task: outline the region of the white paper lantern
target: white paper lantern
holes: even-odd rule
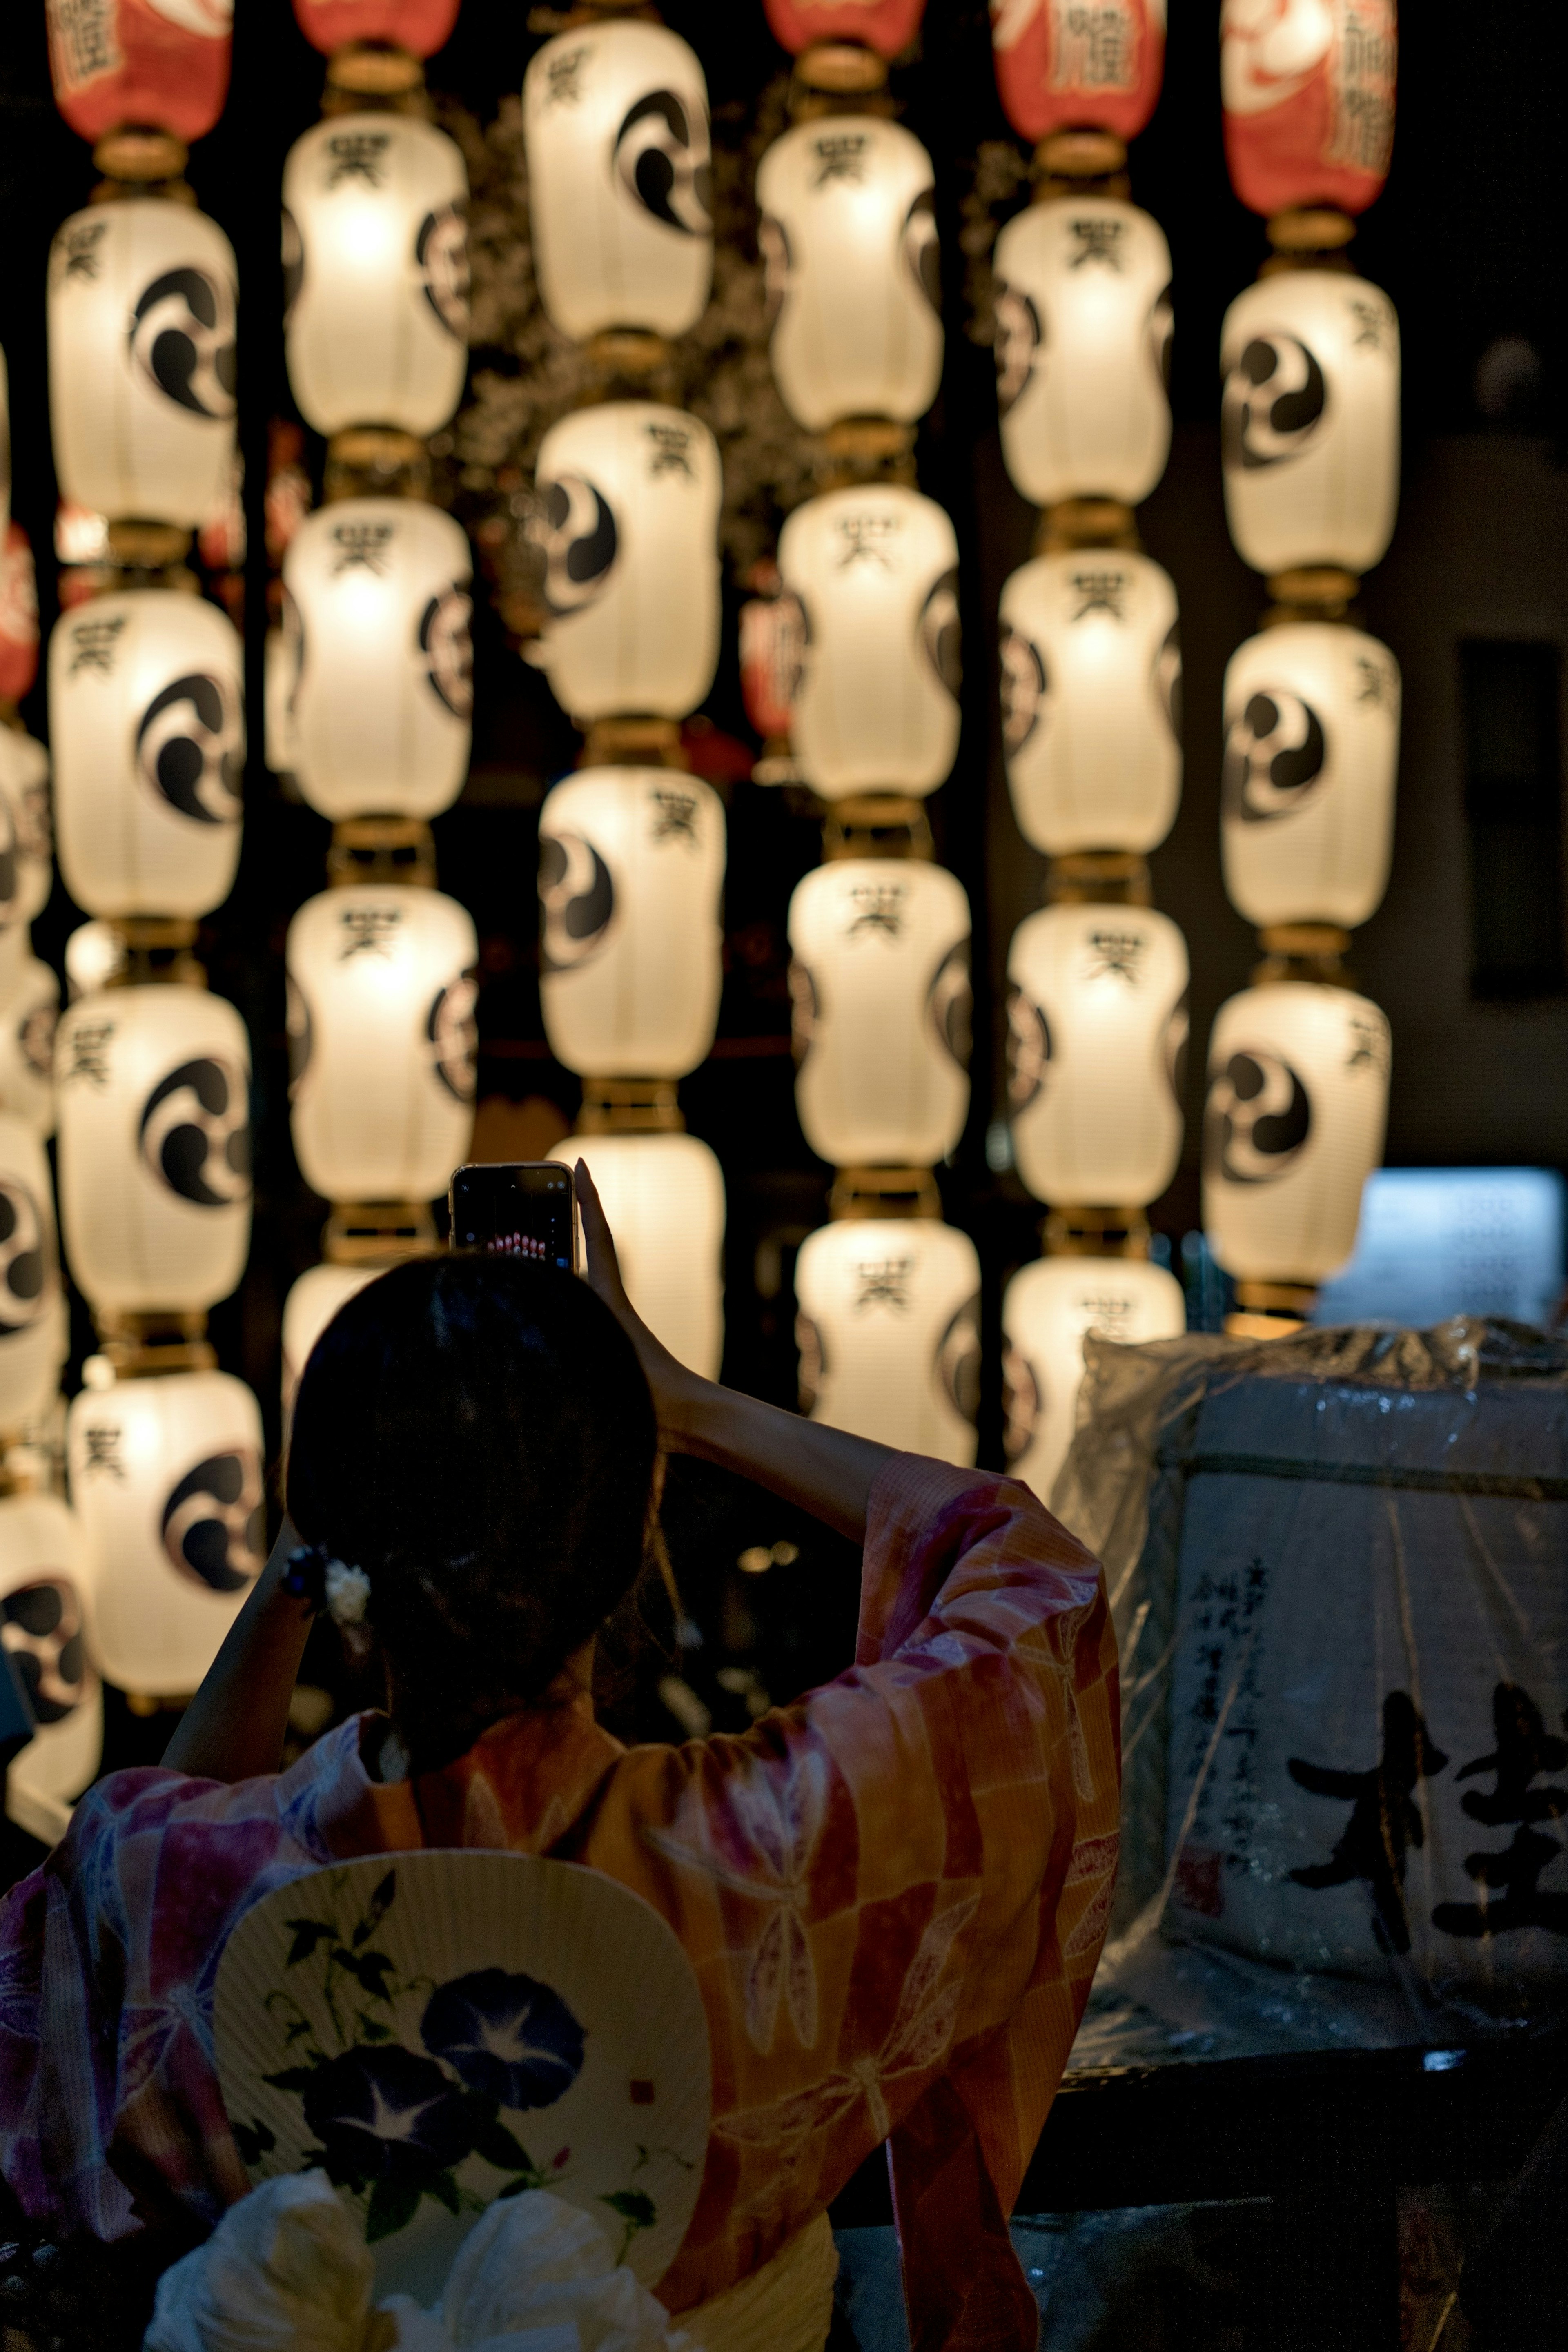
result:
[[[79,996],[91,994],[108,986],[126,960],[123,935],[109,922],[96,919],[79,925],[68,935],[63,953],[68,998],[73,1003]]]
[[[541,1002],[548,1037],[558,1061],[582,1075],[679,1077],[705,1059],[714,1036],[722,978],[721,904],[725,862],[725,818],[720,796],[700,779],[667,769],[606,768],[582,771],[558,783],[545,800],[540,821]]]
[[[188,205],[150,196],[96,205],[68,218],[54,237],[48,266],[48,341],[51,426],[56,471],[62,498],[111,518],[147,518],[196,530],[225,502],[235,453],[237,288],[234,251],[217,225]]]
[[[700,705],[713,679],[719,651],[720,576],[717,533],[722,478],[717,445],[706,425],[684,411],[641,401],[600,404],[565,416],[550,430],[540,447],[536,478],[542,510],[538,530],[545,564],[544,590],[551,617],[542,640],[542,656],[552,689],[565,710],[580,722],[625,712],[680,719]]]
[[[108,1313],[205,1309],[230,1295],[241,1278],[248,1249],[251,1202],[249,1049],[245,1025],[232,1004],[200,989],[174,985],[118,988],[76,1001],[62,1017],[57,1042],[60,1218],[71,1272],[96,1310]]]
[[[59,994],[58,982],[53,971],[29,953],[23,953],[13,966],[8,958],[0,958],[0,1110],[16,1116],[42,1140],[53,1131],[55,1114],[53,1074]]]
[[[370,1282],[380,1269],[366,1266],[323,1264],[308,1269],[291,1286],[284,1305],[281,1331],[281,1402],[286,1422],[290,1413],[301,1375],[315,1344],[341,1307]]]
[[[296,141],[284,166],[285,350],[290,386],[300,413],[314,430],[330,436],[354,425],[378,424],[426,437],[447,423],[458,405],[466,373],[469,278],[467,236],[468,178],[459,147],[434,125],[406,114],[368,113],[329,117]]]
[[[0,725],[0,824],[9,830],[10,851],[0,856],[0,934],[11,923],[26,924],[36,918],[48,900],[53,884],[53,849],[48,755],[43,745],[16,728]],[[15,860],[15,873],[6,877],[5,855]],[[8,895],[2,887],[9,877],[15,886]]]
[[[1037,558],[1010,575],[1000,603],[1003,726],[1008,780],[1019,828],[1035,847],[1053,856],[1094,848],[1147,853],[1163,841],[1174,819],[1182,789],[1179,628],[1174,587],[1162,567],[1135,553],[1092,549]]]
[[[471,559],[467,537],[451,515],[415,499],[370,499],[337,501],[306,517],[285,555],[286,639],[292,644],[296,667],[288,705],[288,749],[301,793],[312,806],[334,822],[361,814],[389,814],[427,820],[452,804],[466,777],[472,737]]]
[[[771,145],[758,167],[755,194],[763,215],[759,234],[774,317],[771,350],[773,376],[785,404],[801,425],[815,432],[849,416],[875,415],[910,423],[924,415],[937,394],[943,356],[940,259],[934,210],[932,161],[923,145],[900,125],[857,114],[799,123]]]
[[[1211,1037],[1204,1150],[1203,1202],[1205,1235],[1219,1264],[1237,1279],[1316,1285],[1340,1270],[1352,1255],[1364,1180],[1381,1161],[1385,1127],[1391,1050],[1388,1022],[1375,1003],[1343,988],[1282,982],[1249,988],[1222,1005]]]
[[[799,1250],[795,1269],[803,1403],[815,1420],[892,1446],[966,1465],[974,1463],[980,1370],[979,1260],[969,1236],[937,1222],[918,1220],[847,1220],[813,1232]]]
[[[779,563],[786,589],[801,601],[807,639],[795,708],[791,742],[805,781],[828,800],[868,791],[926,795],[945,782],[956,755],[959,730],[960,646],[956,534],[942,508],[911,489],[875,487],[844,489],[808,500],[792,512],[779,539]]]
[[[1006,1287],[1003,1310],[1007,1418],[1006,1446],[1010,1474],[1025,1481],[1047,1506],[1077,1425],[1077,1403],[1084,1372],[1083,1340],[1089,1332],[1128,1344],[1178,1336],[1187,1328],[1182,1286],[1166,1270],[1142,1261],[1065,1255],[1043,1259],[1023,1268]]]
[[[1245,561],[1265,574],[1300,565],[1334,564],[1362,574],[1381,560],[1392,536],[1397,506],[1400,458],[1400,336],[1394,307],[1379,289],[1352,275],[1330,270],[1291,270],[1250,286],[1230,307],[1222,329],[1222,450],[1227,517],[1233,541]]]
[[[794,892],[789,915],[797,1108],[805,1139],[819,1157],[835,1165],[931,1165],[953,1149],[963,1132],[969,1104],[968,1063],[971,1041],[970,908],[963,885],[942,867],[915,860],[835,860],[808,872]]]
[[[13,1437],[43,1411],[57,1388],[68,1347],[68,1311],[60,1276],[49,1165],[38,1136],[20,1118],[0,1112],[0,1433]]]
[[[1237,909],[1257,925],[1319,919],[1352,928],[1368,919],[1382,902],[1391,866],[1401,706],[1401,675],[1393,655],[1377,640],[1348,625],[1310,623],[1280,625],[1246,642],[1230,660],[1225,688],[1226,751],[1222,793],[1222,847],[1226,889]]]
[[[1134,505],[1149,495],[1165,469],[1172,433],[1167,385],[1172,330],[1170,252],[1163,232],[1149,215],[1125,202],[1104,198],[1066,199],[1031,205],[1004,227],[995,244],[995,352],[1003,454],[1010,477],[1025,498],[1045,506],[1073,497],[1103,496]]]
[[[464,1160],[472,1131],[476,1064],[477,938],[471,918],[457,901],[425,887],[355,885],[321,894],[300,908],[289,926],[288,948],[293,1144],[305,1181],[325,1199],[348,1202],[425,1201],[445,1192],[453,1169]]]
[[[676,338],[694,327],[708,301],[712,271],[711,160],[706,82],[698,58],[685,41],[661,24],[626,20],[576,28],[542,45],[528,66],[522,90],[531,228],[541,299],[555,326],[579,340],[610,328],[637,328]]]
[[[694,1137],[680,1133],[628,1133],[574,1136],[552,1155],[566,1165],[582,1158],[602,1199],[630,1302],[656,1336],[684,1365],[707,1379],[718,1379],[723,1350],[723,1247],[726,1203],[722,1171],[711,1150]]]
[[[92,1598],[82,1532],[73,1513],[55,1495],[36,1491],[0,1497],[0,1639],[27,1692],[39,1728],[11,1761],[6,1779],[6,1811],[25,1831],[49,1845],[57,1842],[66,1826],[70,1802],[97,1775],[102,1756],[102,1697],[93,1658]]]
[[[1057,1203],[1140,1206],[1160,1197],[1174,1176],[1184,1134],[1179,1077],[1187,1034],[1188,958],[1183,934],[1172,920],[1152,909],[1123,906],[1061,904],[1047,908],[1019,925],[1010,948],[1009,1069],[1014,1139],[1019,1175],[1037,1197]]]
[[[109,1682],[133,1692],[178,1696],[196,1689],[266,1560],[261,1418],[254,1395],[240,1381],[209,1370],[119,1381],[106,1390],[83,1390],[70,1406],[67,1433],[70,1486],[89,1565],[98,1659]]]
[[[64,614],[50,635],[48,678],[59,863],[68,888],[79,905],[98,917],[162,914],[195,919],[217,908],[230,893],[239,856],[244,756],[243,646],[231,622],[216,605],[173,590],[134,590],[105,595]]]

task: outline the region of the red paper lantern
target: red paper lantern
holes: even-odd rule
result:
[[[21,526],[12,521],[0,551],[0,702],[18,703],[34,684],[38,665],[39,625],[34,563],[30,543]]]
[[[307,37],[323,55],[352,42],[383,42],[394,44],[423,59],[443,47],[451,36],[460,0],[294,0],[296,17]]]
[[[123,125],[155,125],[188,143],[209,132],[222,112],[229,81],[233,0],[99,0],[86,8],[77,0],[46,0],[51,73],[57,105],[73,131],[91,142]]]
[[[926,0],[763,0],[767,20],[775,38],[795,56],[815,44],[826,41],[852,40],[864,43],[889,60],[907,47],[919,29]]]
[[[1033,142],[1068,130],[1096,129],[1129,141],[1145,127],[1159,97],[1163,78],[1166,18],[1166,0],[991,0],[992,33],[996,78],[1004,107],[1016,131]]]
[[[1327,204],[1358,215],[1377,199],[1386,181],[1394,134],[1397,52],[1396,0],[1226,0],[1222,19],[1222,88],[1226,159],[1237,195],[1255,212],[1268,217],[1288,208]]]

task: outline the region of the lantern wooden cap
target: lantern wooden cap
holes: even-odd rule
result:
[[[1045,892],[1047,904],[1100,904],[1152,907],[1153,903],[1152,877],[1147,859],[1140,853],[1110,850],[1075,852],[1050,859]]]
[[[589,364],[604,377],[612,381],[642,383],[672,367],[677,349],[668,339],[653,331],[636,327],[618,327],[605,330],[589,338],[584,349]]]
[[[1128,160],[1125,142],[1109,131],[1087,127],[1053,132],[1038,142],[1035,150],[1034,167],[1037,173],[1054,178],[1079,180],[1102,179],[1124,171]]]
[[[586,1076],[575,1130],[582,1135],[685,1131],[685,1121],[679,1105],[677,1082],[665,1078]]]
[[[1350,244],[1356,233],[1355,222],[1346,214],[1330,206],[1290,208],[1272,216],[1266,226],[1269,241],[1277,254],[1294,256],[1339,252]]]
[[[422,61],[411,52],[394,43],[358,41],[343,44],[330,54],[326,68],[327,89],[359,99],[395,100],[424,89],[425,78]]]
[[[821,433],[813,453],[813,473],[816,493],[872,484],[888,484],[912,488],[916,487],[915,425],[882,416],[855,416],[840,419]]]
[[[577,766],[584,769],[604,766],[654,766],[689,772],[679,722],[650,716],[606,718],[589,722]]]
[[[933,1173],[928,1169],[885,1167],[847,1167],[837,1170],[829,1196],[828,1213],[833,1222],[847,1222],[905,1219],[942,1222],[942,1205]]]
[[[151,916],[112,918],[108,926],[118,945],[119,954],[101,983],[105,989],[163,984],[205,989],[207,972],[194,952],[198,932],[197,923],[188,919]]]
[[[1331,923],[1298,922],[1266,926],[1257,935],[1264,956],[1248,975],[1252,986],[1295,982],[1341,987],[1353,985],[1353,978],[1342,960],[1351,944],[1351,932]]]
[[[434,1254],[439,1245],[433,1213],[428,1202],[395,1202],[335,1203],[322,1231],[322,1254],[325,1263],[341,1265],[360,1265],[377,1262],[390,1265],[405,1258]]]
[[[1225,1329],[1226,1337],[1265,1341],[1285,1337],[1301,1328],[1310,1317],[1318,1295],[1316,1286],[1287,1282],[1238,1281],[1236,1286],[1236,1309],[1226,1318]]]
[[[189,156],[185,143],[170,131],[153,126],[123,125],[98,139],[93,150],[93,164],[107,179],[134,185],[164,183],[181,178]]]
[[[370,883],[435,888],[437,878],[434,837],[428,823],[393,814],[373,814],[341,820],[334,826],[326,863],[330,888]]]
[[[430,460],[426,442],[396,427],[369,424],[348,428],[329,437],[323,477],[323,503],[369,496],[401,497],[428,502],[430,488]]]
[[[1344,620],[1361,585],[1358,575],[1343,567],[1325,564],[1295,567],[1269,576],[1267,585],[1274,605],[1263,617],[1264,628],[1303,619],[1326,622]]]
[[[120,1381],[216,1370],[217,1355],[206,1338],[206,1313],[179,1310],[151,1310],[95,1315],[101,1352]]]
[[[935,848],[925,803],[914,798],[888,794],[853,796],[825,805],[823,815],[823,862],[870,858],[934,860]]]
[[[1143,1207],[1058,1203],[1050,1207],[1041,1227],[1042,1243],[1047,1255],[1108,1257],[1143,1261],[1149,1257],[1151,1229]]]
[[[870,96],[883,91],[888,82],[888,64],[877,50],[855,40],[814,42],[797,55],[793,73],[801,90],[837,98]]]
[[[1138,553],[1142,545],[1133,509],[1123,502],[1107,498],[1090,497],[1063,500],[1043,510],[1036,530],[1033,548],[1035,555],[1068,553],[1089,548],[1109,548]]]
[[[191,532],[184,528],[157,520],[135,518],[110,520],[107,530],[110,551],[116,566],[125,570],[159,571],[183,566],[191,544]]]

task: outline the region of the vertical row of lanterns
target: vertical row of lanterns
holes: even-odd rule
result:
[[[979,1262],[969,1237],[945,1224],[933,1170],[957,1145],[969,1112],[971,913],[963,887],[936,861],[925,802],[951,775],[960,740],[958,545],[949,515],[916,487],[915,433],[942,380],[943,341],[932,161],[886,96],[888,62],[916,33],[921,5],[809,5],[769,0],[769,22],[794,58],[792,124],[762,158],[755,184],[771,307],[773,373],[787,411],[814,441],[816,491],[788,516],[778,546],[782,611],[795,654],[787,687],[793,764],[823,805],[824,861],[797,886],[788,912],[798,1116],[808,1144],[835,1169],[828,1225],[805,1239],[795,1266],[803,1405],[832,1424],[962,1463],[974,1460],[979,1351]]]
[[[2,1507],[27,1512],[26,1542],[56,1541],[53,1606],[37,1603],[24,1662],[51,1769],[14,1772],[39,1834],[58,1834],[59,1807],[96,1769],[97,1739],[86,1654],[143,1706],[195,1688],[261,1562],[261,1417],[249,1390],[216,1368],[205,1317],[240,1281],[249,1247],[249,1041],[236,1009],[207,991],[195,951],[198,922],[229,896],[239,856],[244,729],[239,635],[186,568],[192,536],[232,512],[236,498],[235,383],[237,288],[233,250],[184,180],[187,142],[212,129],[226,95],[230,43],[219,13],[174,24],[123,4],[87,17],[51,0],[47,19],[56,98],[102,174],[89,204],[56,231],[47,268],[50,421],[62,509],[61,556],[91,551],[92,563],[64,572],[47,665],[58,852],[66,887],[92,919],[67,952],[75,997],[55,1037],[60,1223],[70,1269],[92,1309],[100,1345],[66,1424],[76,1533],[53,1497],[36,1492]],[[64,1323],[40,1153],[40,1201],[30,1220],[52,1388],[64,1353]],[[11,1203],[11,1285],[24,1266],[19,1196]],[[32,997],[40,1034],[49,1004],[41,986]]]
[[[998,85],[1013,127],[1035,143],[1033,203],[1003,230],[995,249],[995,351],[1003,455],[1014,485],[1042,510],[1034,557],[1005,583],[1000,606],[1004,739],[1009,785],[1019,830],[1050,862],[1043,908],[1020,924],[1009,949],[1009,1085],[1014,1158],[1024,1182],[1047,1206],[1044,1257],[1015,1276],[1004,1300],[1009,1454],[1016,1471],[1047,1498],[1072,1433],[1086,1331],[1131,1341],[1169,1336],[1185,1328],[1182,1290],[1168,1272],[1150,1262],[1147,1206],[1166,1190],[1180,1160],[1189,958],[1179,928],[1153,908],[1148,859],[1173,825],[1181,795],[1179,626],[1171,579],[1141,551],[1134,510],[1163,474],[1169,450],[1170,253],[1159,224],[1129,200],[1126,142],[1145,126],[1161,91],[1164,39],[1163,0],[1119,0],[1093,10],[994,6],[993,38]]]
[[[1212,1036],[1204,1153],[1204,1222],[1213,1253],[1237,1282],[1234,1332],[1263,1338],[1293,1327],[1309,1311],[1317,1285],[1345,1264],[1353,1247],[1363,1181],[1382,1158],[1389,1079],[1390,1034],[1384,1014],[1351,985],[1342,960],[1352,934],[1381,904],[1390,869],[1400,717],[1400,674],[1394,656],[1352,617],[1360,577],[1382,559],[1394,528],[1399,471],[1400,333],[1392,303],[1349,264],[1355,219],[1381,193],[1392,150],[1395,79],[1395,0],[1274,9],[1227,0],[1222,18],[1221,71],[1227,162],[1237,196],[1267,222],[1271,255],[1224,321],[1222,446],[1227,520],[1237,551],[1267,579],[1271,600],[1259,634],[1237,649],[1226,676],[1222,843],[1226,886],[1235,906],[1258,927],[1263,958],[1249,986],[1221,1008]]]
[[[679,338],[693,330],[709,302],[713,258],[708,91],[698,57],[654,15],[587,0],[572,26],[541,46],[528,67],[522,97],[531,221],[538,291],[552,323],[586,349],[592,387],[584,404],[552,425],[538,452],[534,523],[547,617],[537,657],[560,704],[586,738],[578,768],[547,794],[540,824],[541,994],[545,1027],[555,1056],[584,1081],[577,1133],[565,1151],[587,1162],[615,1229],[629,1293],[653,1329],[690,1367],[716,1377],[722,1351],[723,1181],[715,1154],[685,1130],[678,1082],[706,1059],[716,1030],[722,973],[721,904],[726,857],[726,817],[718,793],[687,767],[680,724],[708,696],[719,656],[721,461],[715,438],[699,417],[656,396]]]
[[[327,60],[321,119],[291,147],[283,173],[284,342],[289,383],[301,418],[326,443],[322,504],[299,522],[283,557],[283,675],[275,702],[295,781],[305,802],[332,824],[327,887],[293,916],[286,947],[291,1126],[296,1157],[307,1184],[331,1204],[321,1264],[300,1277],[284,1308],[283,1348],[286,1397],[325,1322],[378,1267],[435,1245],[433,1202],[470,1145],[475,1092],[477,935],[466,908],[438,890],[431,822],[457,799],[468,772],[472,714],[471,558],[463,529],[430,500],[429,438],[451,421],[465,386],[468,320],[466,167],[458,146],[431,121],[422,61],[451,34],[458,0],[296,0],[300,26]]]

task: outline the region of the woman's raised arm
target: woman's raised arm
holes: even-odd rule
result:
[[[195,1777],[231,1783],[280,1769],[289,1706],[311,1620],[310,1604],[281,1588],[288,1558],[300,1540],[286,1517],[270,1557],[190,1705],[185,1708],[163,1759],[166,1768]]]

